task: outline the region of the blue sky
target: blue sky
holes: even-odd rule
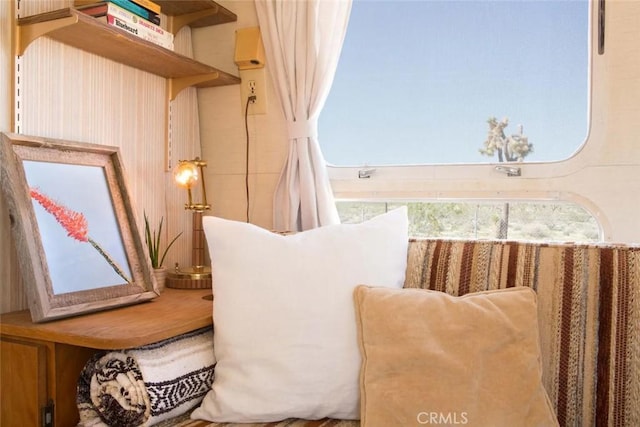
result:
[[[588,2],[584,0],[437,1],[355,0],[337,74],[328,99],[320,118],[319,133],[321,147],[328,162],[339,165],[407,164],[496,161],[479,153],[488,131],[487,119],[491,116],[510,118],[506,134],[515,133],[521,123],[535,150],[526,160],[533,161],[559,160],[569,156],[581,145],[587,135],[588,113]]]

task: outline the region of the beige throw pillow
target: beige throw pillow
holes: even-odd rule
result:
[[[354,290],[360,349],[363,359],[360,378],[361,394],[361,420],[363,426],[460,425],[501,427],[552,426],[558,425],[552,405],[543,386],[537,320],[536,295],[532,288],[522,287],[477,293],[456,297],[440,292],[418,289],[394,289],[360,286]]]

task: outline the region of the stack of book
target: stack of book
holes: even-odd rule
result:
[[[158,4],[150,0],[110,0],[106,1],[88,0],[75,0],[75,8],[84,13],[102,20],[108,24],[134,35],[173,51],[173,34],[160,27],[160,14],[161,10]]]

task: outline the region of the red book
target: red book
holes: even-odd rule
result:
[[[100,4],[92,5],[92,6],[85,8],[82,9],[82,12],[89,15],[96,17],[100,17],[106,15],[107,13],[108,7],[108,3],[102,3]]]

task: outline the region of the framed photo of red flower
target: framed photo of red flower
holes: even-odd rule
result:
[[[149,259],[146,253],[129,192],[121,158],[117,147],[3,133],[0,148],[0,182],[6,200],[21,271],[27,291],[31,316],[35,323],[146,301],[158,295]]]

